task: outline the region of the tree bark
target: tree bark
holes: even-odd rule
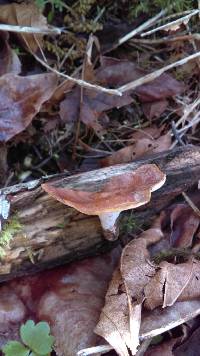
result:
[[[50,177],[1,189],[1,196],[3,196],[11,202],[11,212],[8,220],[12,221],[13,216],[16,216],[22,226],[20,232],[16,233],[10,245],[10,248],[6,248],[6,253],[5,257],[1,259],[0,268],[0,281],[6,280],[21,275],[25,275],[43,269],[48,268],[99,253],[115,246],[117,242],[113,242],[105,241],[98,218],[94,216],[88,216],[80,213],[56,201],[46,194],[40,186],[42,182],[53,179]],[[118,165],[72,176],[60,175],[55,179],[60,182],[58,183],[70,188],[83,189],[96,189],[104,184],[112,177],[133,170],[143,164],[150,163],[155,163],[167,174],[167,180],[164,186],[156,192],[152,194],[151,202],[139,209],[135,209],[135,218],[139,221],[147,221],[154,216],[179,194],[184,191],[190,188],[200,180],[200,147],[187,146],[154,155],[128,164]]]

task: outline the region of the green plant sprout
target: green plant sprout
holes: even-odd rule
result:
[[[140,225],[141,225],[134,216],[133,211],[126,213],[121,220],[120,229],[121,233],[124,234],[129,234],[136,230],[140,229]]]
[[[39,322],[40,323],[35,324],[33,320],[29,320],[25,322],[27,323],[21,325],[20,330],[20,335],[22,342],[16,341],[9,341],[2,349],[4,355],[7,356],[49,356],[53,350],[54,338],[50,333],[50,328],[48,323],[43,321]]]
[[[35,0],[36,5],[42,10],[44,9],[47,4],[49,4],[51,5],[51,9],[48,14],[47,18],[49,23],[51,23],[54,17],[55,11],[56,10],[60,11],[61,12],[63,11],[63,7],[65,7],[65,5],[62,0]]]
[[[52,8],[52,10],[58,9],[56,10],[62,11],[63,9],[64,4],[62,0],[35,0],[37,6],[42,9],[46,6],[44,5],[50,4]]]
[[[0,258],[3,258],[6,254],[6,253],[5,249],[10,247],[10,243],[16,233],[18,233],[22,230],[22,226],[17,217],[18,216],[13,216],[5,225],[3,228],[2,232],[0,234]]]

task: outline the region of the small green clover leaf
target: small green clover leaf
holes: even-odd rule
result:
[[[28,356],[30,352],[30,350],[28,349],[23,345],[19,342],[17,341],[10,341],[3,347],[2,351],[4,352],[5,356],[15,356],[13,355],[22,356]]]
[[[52,347],[54,342],[54,337],[50,335],[50,328],[47,322],[43,322],[43,321],[36,324],[35,324],[33,320],[28,320],[26,323],[21,326],[20,331],[20,335],[23,342],[26,345],[33,351],[32,355],[34,355],[34,353],[38,355],[44,356],[48,355],[52,351]]]

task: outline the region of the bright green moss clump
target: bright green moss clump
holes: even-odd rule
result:
[[[3,228],[2,232],[0,234],[0,258],[3,258],[6,254],[5,248],[9,248],[11,240],[13,239],[14,235],[18,233],[22,230],[22,226],[17,217],[18,216],[13,216],[5,225]]]

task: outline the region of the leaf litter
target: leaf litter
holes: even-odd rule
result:
[[[60,111],[61,119],[65,122],[73,122],[77,120],[79,116],[83,123],[97,131],[101,131],[102,129],[101,121],[105,116],[105,112],[115,107],[119,108],[129,104],[133,101],[131,94],[136,94],[141,102],[152,102],[162,100],[165,98],[180,94],[183,90],[183,85],[168,74],[164,74],[150,84],[143,84],[132,92],[124,93],[122,97],[115,96],[104,93],[95,93],[88,89],[84,89],[82,95],[80,88],[75,87],[70,93],[66,94],[65,99],[61,102]],[[90,79],[103,86],[115,88],[129,81],[138,79],[145,73],[132,62],[125,60],[120,60],[115,58],[105,57],[101,57],[100,63],[100,67],[95,70],[91,65],[86,72]]]
[[[156,219],[152,227],[144,232],[136,239],[127,244],[121,255],[120,270],[116,271],[111,282],[110,287],[114,283],[118,283],[118,289],[115,288],[115,293],[109,288],[105,300],[105,305],[101,313],[99,322],[95,330],[100,335],[104,337],[113,347],[119,355],[128,355],[128,349],[130,349],[133,355],[137,353],[137,348],[143,335],[150,337],[172,328],[180,324],[185,320],[191,317],[190,313],[197,312],[197,316],[199,312],[198,300],[200,293],[199,286],[199,282],[200,261],[191,258],[187,262],[175,264],[164,261],[157,265],[150,259],[150,254],[147,247],[156,243],[164,237],[161,225],[163,217],[161,215],[160,218]],[[162,318],[158,316],[162,308],[167,308]],[[170,309],[173,305],[173,311],[170,316]],[[198,309],[193,310],[193,307],[198,305]],[[118,282],[116,282],[116,272],[118,277]],[[182,315],[179,314],[182,307]],[[118,309],[123,314],[119,314]],[[146,311],[151,309],[151,313]],[[120,332],[122,333],[121,339]]]
[[[111,255],[78,262],[62,269],[10,282],[1,287],[0,338],[1,345],[5,344],[8,338],[17,339],[19,327],[31,314],[37,319],[50,321],[53,333],[56,339],[55,350],[58,355],[74,355],[82,349],[102,344],[104,338],[116,351],[119,355],[129,356],[129,349],[134,356],[141,341],[168,331],[200,314],[199,295],[199,260],[191,248],[198,245],[199,227],[199,218],[186,204],[178,204],[165,211],[168,228],[167,232],[163,227],[163,215],[156,219],[151,227],[125,246],[121,256],[120,262],[116,268],[118,258]],[[19,141],[20,146],[27,136],[31,146],[35,145],[35,132],[42,133],[41,141],[47,136],[48,147],[44,151],[54,151],[55,147],[59,146],[58,152],[65,156],[64,146],[70,146],[65,136],[63,145],[60,144],[70,125],[79,122],[85,127],[78,132],[84,138],[92,129],[94,135],[105,135],[97,144],[97,151],[105,153],[105,147],[110,151],[108,156],[100,160],[101,167],[130,162],[136,159],[171,148],[173,136],[170,126],[170,115],[178,119],[188,108],[194,97],[194,84],[188,72],[188,78],[177,79],[181,72],[166,74],[125,93],[121,97],[82,88],[68,81],[63,83],[55,74],[43,72],[35,63],[30,70],[24,67],[23,56],[12,48],[13,38],[3,31],[1,35],[0,84],[0,144],[14,145]],[[132,55],[126,61],[119,51],[119,58],[105,56],[96,57],[93,63],[88,61],[82,71],[77,71],[75,75],[91,83],[110,88],[117,88],[146,75],[153,70],[142,68],[142,58]],[[35,3],[27,3],[1,5],[0,21],[9,25],[32,26],[48,29],[47,20]],[[46,49],[48,40],[41,34],[16,34],[17,42],[25,49],[38,54],[66,72],[74,60],[67,54],[66,66],[62,67],[58,52],[56,61],[52,60],[53,48],[48,43],[48,50],[52,50],[50,57]],[[191,342],[194,333],[187,340],[185,344],[176,337],[162,342],[155,348],[150,347],[144,355],[159,354],[180,355],[198,345],[198,337]],[[170,244],[170,248],[184,248],[191,252],[185,258],[171,254],[170,260],[165,257],[160,263],[156,263],[151,253],[154,246],[166,239]],[[92,151],[95,141],[89,137],[86,146]],[[199,128],[194,125],[191,137],[187,136],[188,142],[193,142],[193,133]],[[173,43],[170,48],[172,58],[177,49]],[[36,145],[37,154],[41,161],[41,154]],[[163,60],[158,52],[157,57],[161,64]],[[186,115],[185,123],[193,120]],[[164,114],[171,114],[163,121]],[[41,124],[45,134],[39,128]],[[180,136],[177,129],[176,138]],[[116,143],[110,144],[114,138]],[[146,51],[145,46],[141,52]]]

